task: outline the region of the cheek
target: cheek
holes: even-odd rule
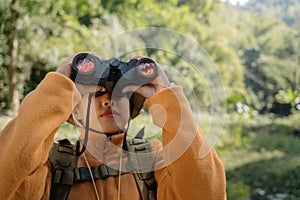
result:
[[[78,105],[78,113],[77,115],[80,120],[84,123],[85,123],[86,118],[88,110],[88,99],[85,95],[82,100],[81,104]],[[97,111],[101,112],[100,111],[100,108],[96,101],[93,99],[92,99],[89,112],[90,112],[89,116],[90,120],[91,120],[97,117]]]
[[[129,119],[130,112],[129,105],[129,100],[126,98],[123,99],[123,98],[118,102],[117,106],[118,105],[120,113],[121,113],[123,119],[124,118]]]
[[[80,120],[86,119],[85,118],[85,117],[87,113],[87,108],[86,104],[87,105],[85,101],[83,101],[74,109],[73,113],[74,112],[76,118]]]

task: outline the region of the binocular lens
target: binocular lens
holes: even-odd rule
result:
[[[79,59],[76,64],[76,68],[77,68],[79,72],[83,72],[84,73],[93,71],[95,67],[94,62],[88,58],[83,58],[85,59]]]
[[[139,71],[139,72],[145,76],[150,76],[154,73],[156,68],[155,69],[155,65],[156,64],[147,62],[144,62],[140,63],[137,67],[137,68]]]

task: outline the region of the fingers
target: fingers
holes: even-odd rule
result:
[[[73,61],[74,55],[70,57],[62,62],[58,68],[57,71],[58,72],[68,77],[70,77],[71,71],[72,59]]]
[[[135,92],[145,97],[146,98],[150,98],[157,93],[162,90],[170,86],[170,82],[162,68],[158,66],[158,73],[154,80],[150,83],[146,85],[142,86],[134,85],[127,86],[123,88],[122,92],[124,93],[129,92]]]
[[[75,54],[74,54],[62,62],[56,71],[68,77],[70,77],[71,73],[72,65],[73,60],[75,56],[81,53],[82,53],[84,52],[80,52]],[[85,52],[83,53],[88,53],[94,56],[97,54],[93,52]]]

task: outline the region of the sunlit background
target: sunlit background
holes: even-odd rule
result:
[[[237,5],[238,4],[242,5],[248,2],[250,0],[220,0],[223,2],[228,2],[232,4],[233,5]]]
[[[145,55],[154,58],[167,69],[168,75],[172,81],[185,87],[184,92],[190,101],[199,126],[216,141],[215,147],[226,168],[227,178],[227,192],[229,200],[295,200],[300,198],[300,78],[300,0],[154,0],[89,0],[65,1],[49,0],[40,1],[0,0],[0,129],[3,129],[7,122],[16,115],[20,104],[26,95],[33,90],[49,71],[54,71],[64,59],[77,52],[84,51],[93,51],[108,58],[114,56],[124,60],[136,55]],[[74,128],[66,123],[61,128],[55,138],[70,138],[76,140]],[[155,34],[145,31],[146,34],[130,34],[151,27],[177,34]],[[136,123],[148,125],[149,121],[146,109]],[[149,126],[152,130],[151,137],[161,139],[160,133]],[[150,41],[156,41],[161,50],[156,48]],[[127,36],[116,41],[122,35]],[[187,38],[194,43],[186,42]]]

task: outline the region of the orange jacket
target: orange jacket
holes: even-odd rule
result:
[[[69,117],[73,109],[80,101],[81,97],[74,84],[71,80],[56,72],[50,72],[34,91],[27,95],[20,107],[18,116],[7,124],[0,134],[0,199],[20,199],[24,200],[49,199],[51,180],[50,166],[48,160],[49,151],[53,143],[54,136],[58,129]],[[163,161],[165,166],[155,171],[155,178],[158,185],[157,198],[161,200],[172,199],[222,200],[226,198],[226,188],[224,167],[213,148],[203,159],[199,157],[200,148],[210,148],[205,141],[205,137],[194,121],[188,101],[184,95],[181,87],[173,86],[160,92],[149,99],[145,103],[153,118],[154,123],[162,128]],[[110,177],[103,180],[97,180],[96,184],[100,199],[117,199],[119,177]],[[121,200],[128,199],[139,199],[139,195],[133,174],[123,174],[120,180]],[[96,199],[91,182],[83,182],[72,187],[68,199]],[[117,144],[121,142],[121,135],[112,136],[111,141]],[[92,165],[100,164],[94,161],[87,151],[87,156]],[[79,158],[80,165],[84,165],[81,158]]]

